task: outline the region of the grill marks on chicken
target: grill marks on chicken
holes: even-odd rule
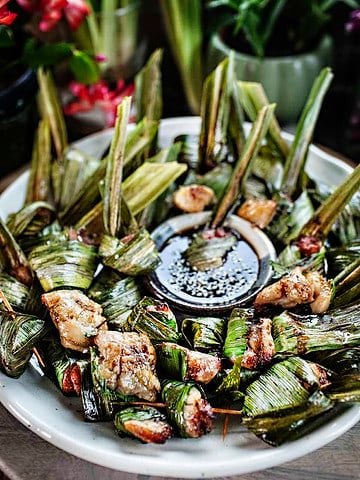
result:
[[[188,371],[187,372],[188,378],[193,380],[197,382],[206,384],[210,382],[216,375],[220,371],[221,367],[221,359],[217,357],[203,353],[189,350],[184,348],[183,350],[186,354],[187,358]]]
[[[165,443],[167,439],[171,438],[172,434],[172,427],[164,420],[156,420],[158,421],[150,420],[145,421],[133,420],[129,420],[124,422],[124,426],[128,432],[140,440],[145,443],[152,443],[161,444]]]
[[[148,401],[155,401],[160,388],[160,383],[156,374],[155,368],[156,362],[156,352],[147,335],[134,332],[100,331],[95,339],[95,343],[99,350],[100,357],[99,364],[100,373],[105,380],[108,387],[109,388],[125,395],[133,395]]]
[[[187,436],[194,438],[198,438],[205,434],[210,432],[212,428],[212,423],[214,416],[211,405],[202,397],[200,391],[193,387],[186,398],[186,403],[184,407],[184,417],[185,421],[184,428]]]
[[[256,369],[269,363],[276,352],[274,341],[272,335],[272,323],[270,319],[266,318],[262,318],[259,323],[251,326],[247,344],[247,348],[242,359],[241,366],[250,369]]]
[[[83,353],[87,352],[89,347],[93,344],[93,337],[97,334],[98,329],[107,330],[106,318],[102,316],[102,307],[98,304],[90,299],[79,290],[56,290],[51,292],[43,294],[41,298],[43,303],[49,311],[52,320],[59,332],[61,343],[64,347]]]
[[[254,303],[254,307],[258,308],[264,305],[272,305],[281,307],[285,309],[292,308],[300,304],[309,304],[313,313],[321,314],[327,310],[330,304],[331,298],[331,286],[330,282],[325,280],[319,272],[307,272],[303,273],[301,267],[295,267],[290,273],[271,285],[263,289],[257,296]]]

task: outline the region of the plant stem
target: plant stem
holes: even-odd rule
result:
[[[42,119],[39,123],[35,138],[32,155],[30,174],[27,186],[27,190],[25,204],[43,200],[46,201],[49,199],[50,188],[51,152],[51,141],[49,123],[47,119]]]
[[[330,68],[326,67],[320,73],[314,83],[296,129],[295,137],[285,164],[282,182],[280,189],[282,193],[290,198],[292,198],[299,186],[299,178],[304,170],[308,151],[313,135],[316,123],[324,97],[332,81],[333,75]]]
[[[306,236],[313,236],[319,238],[326,238],[337,216],[343,209],[353,196],[360,186],[360,163],[354,170],[336,189],[320,206],[310,220],[305,224],[300,233],[298,238]]]
[[[115,126],[114,136],[111,143],[105,179],[104,198],[104,211],[103,209],[105,233],[116,238],[121,228],[121,208],[120,204],[122,184],[122,175],[127,128],[130,111],[131,97],[125,97],[122,102],[118,107],[117,112],[117,118]]]
[[[175,60],[180,72],[185,92],[190,109],[195,114],[199,114],[203,75],[202,70],[202,2],[191,0],[160,0],[160,4],[164,20],[166,31]]]
[[[264,106],[269,104],[269,102],[263,87],[260,83],[252,82],[239,81],[238,85],[240,92],[240,100],[243,107],[251,121],[255,121],[258,111]],[[280,126],[274,114],[270,122],[268,134],[269,140],[285,160],[289,153],[289,146],[286,141],[282,138]]]
[[[254,122],[249,136],[244,147],[243,153],[237,162],[234,168],[233,173],[226,191],[214,214],[214,217],[211,223],[211,228],[216,228],[223,222],[229,210],[238,196],[241,189],[241,185],[246,179],[246,172],[252,160],[256,155],[267,132],[271,117],[272,117],[275,106],[276,105],[272,104],[262,108],[259,113],[255,122]]]

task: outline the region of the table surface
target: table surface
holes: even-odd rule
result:
[[[116,471],[87,462],[67,453],[48,443],[26,428],[11,415],[4,407],[0,405],[0,480],[36,480],[40,479],[53,480],[89,480],[93,479],[114,480],[149,480],[162,478],[143,475],[130,474]],[[360,442],[360,422],[343,435],[329,444],[314,452],[298,459],[272,468],[238,476],[226,477],[233,480],[264,480],[268,479],[289,480],[301,480],[308,478],[319,480],[360,480],[360,472],[359,446]],[[0,192],[20,174],[24,168],[0,180]]]

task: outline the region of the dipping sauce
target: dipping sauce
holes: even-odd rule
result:
[[[162,263],[156,270],[156,275],[160,283],[173,295],[185,301],[203,306],[207,305],[214,306],[230,303],[248,292],[255,283],[259,274],[259,261],[256,253],[250,245],[236,234],[238,239],[235,245],[226,255],[225,260],[222,266],[205,271],[198,271],[193,269],[183,255],[191,242],[191,234],[172,237],[165,245],[160,252]]]

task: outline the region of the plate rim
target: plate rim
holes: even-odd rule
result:
[[[323,447],[342,435],[356,424],[360,419],[360,405],[355,405],[320,427],[314,432],[290,443],[277,447],[270,447],[260,441],[264,449],[256,451],[240,464],[238,458],[234,458],[225,464],[217,461],[216,457],[202,461],[190,462],[187,466],[181,458],[176,462],[171,454],[171,462],[165,454],[164,458],[141,455],[136,456],[136,462],[129,462],[129,453],[122,453],[118,458],[114,458],[114,454],[109,454],[99,458],[93,448],[78,444],[76,439],[57,430],[53,426],[45,425],[37,412],[28,412],[16,398],[17,391],[22,383],[17,379],[11,379],[0,371],[0,402],[18,421],[41,438],[64,451],[89,462],[119,471],[130,473],[158,475],[176,478],[190,478],[197,477],[210,478],[221,476],[238,475],[267,469],[296,459]],[[160,139],[164,130],[180,126],[185,131],[185,124],[189,124],[191,130],[200,124],[200,117],[175,117],[161,120],[160,129]],[[313,145],[309,149],[318,156],[335,165],[341,164],[349,174],[353,168],[342,160]],[[12,190],[16,191],[26,180],[28,172],[23,172],[0,196],[0,214],[3,200]],[[111,136],[112,128],[93,134],[73,144],[81,147],[83,143],[90,139],[105,135]],[[63,396],[47,378],[43,377],[47,387],[46,394],[50,391],[52,395],[58,391],[56,401],[62,402]],[[294,136],[288,132],[283,132],[285,139],[290,141]],[[31,374],[32,366],[25,375]],[[186,443],[192,441],[185,438]],[[120,445],[124,439],[119,439]]]

